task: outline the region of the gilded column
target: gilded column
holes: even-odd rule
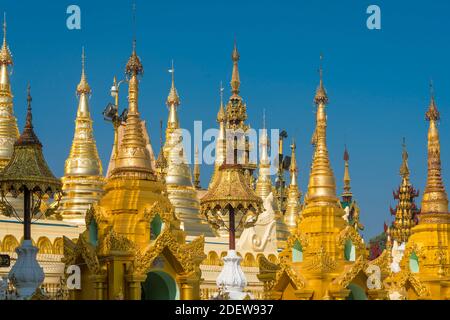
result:
[[[79,101],[75,123],[75,132],[69,156],[65,163],[65,173],[62,179],[63,183],[63,193],[58,211],[64,219],[82,225],[85,223],[85,214],[91,205],[98,202],[103,193],[103,188],[104,180],[102,174],[102,165],[99,157],[93,132],[92,123],[89,106],[89,98],[91,94],[91,89],[87,81],[85,70],[85,56],[83,47],[82,58],[82,65],[81,80],[77,86],[76,91]]]
[[[0,51],[0,169],[3,169],[9,161],[12,155],[14,143],[19,136],[19,133],[17,125],[17,121],[14,115],[13,108],[13,96],[11,90],[9,75],[9,67],[13,65],[12,55],[7,44],[6,31],[7,31],[6,18],[5,14],[3,25],[3,42]]]
[[[136,274],[126,275],[126,279],[128,286],[128,295],[127,300],[141,300],[141,284],[146,280],[147,276],[147,275]]]

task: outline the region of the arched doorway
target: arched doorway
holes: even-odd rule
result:
[[[147,277],[145,281],[142,285],[142,289],[141,300],[175,300],[179,299],[178,287],[174,279],[167,273],[163,271],[152,271],[147,274]]]
[[[346,288],[349,289],[351,291],[349,295],[346,300],[368,300],[365,290],[360,286],[356,284],[352,283]]]

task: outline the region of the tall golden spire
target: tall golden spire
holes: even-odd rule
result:
[[[288,190],[287,202],[286,207],[286,211],[284,219],[285,223],[292,234],[296,230],[297,226],[297,221],[300,211],[300,205],[299,200],[301,196],[298,186],[298,180],[297,176],[298,174],[298,170],[295,151],[297,146],[293,140],[291,147],[291,164],[289,169],[290,173],[290,184]]]
[[[448,199],[442,179],[441,172],[440,145],[438,128],[437,127],[437,123],[440,119],[440,115],[436,105],[432,83],[431,86],[431,100],[426,115],[426,120],[429,121],[428,142],[428,166],[427,181],[422,202],[421,214],[434,213],[448,213]]]
[[[235,130],[240,129],[245,132],[249,127],[244,123],[247,119],[246,106],[239,94],[240,92],[240,79],[239,75],[238,64],[240,57],[237,47],[236,41],[235,41],[233,50],[232,54],[233,68],[232,73],[231,82],[230,82],[232,95],[230,98],[226,108],[227,120],[227,128]]]
[[[12,56],[7,44],[6,35],[7,28],[6,19],[6,15],[5,13],[3,24],[3,42],[0,51],[0,169],[6,166],[12,156],[14,143],[20,134],[17,125],[17,121],[14,115],[13,108],[13,96],[11,90],[9,75],[9,68],[13,63]]]
[[[313,164],[312,165],[307,194],[306,204],[315,203],[319,205],[337,205],[335,177],[331,168],[328,153],[326,141],[326,136],[327,118],[325,110],[328,99],[323,83],[323,71],[321,66],[319,71],[320,77],[320,82],[315,95],[314,101],[317,107],[316,118],[316,126],[312,141],[314,148]]]
[[[256,184],[256,194],[265,200],[268,195],[272,192],[272,182],[270,174],[270,161],[268,153],[269,145],[267,130],[265,123],[265,111],[264,109],[263,118],[263,128],[264,129],[260,130],[261,134],[259,146],[260,146],[260,150],[259,154],[260,158],[259,163],[259,173],[258,178]]]
[[[399,173],[402,179],[401,184],[396,192],[394,192],[394,197],[398,202],[395,209],[391,208],[391,215],[395,215],[395,219],[389,229],[389,232],[391,239],[397,241],[398,244],[405,243],[411,234],[411,230],[416,224],[416,216],[419,212],[414,199],[419,196],[419,192],[414,189],[410,182],[409,177],[410,173],[408,165],[408,154],[406,148],[405,138],[403,138],[402,149],[402,162]]]
[[[216,151],[215,168],[217,168],[225,162],[226,154],[226,130],[227,114],[225,113],[223,101],[223,93],[224,89],[221,81],[220,86],[220,105],[219,110],[217,116],[217,121],[219,124],[219,133],[216,145]]]
[[[128,93],[128,113],[122,140],[119,146],[118,154],[115,160],[115,167],[111,173],[111,177],[123,176],[126,177],[138,177],[144,179],[155,179],[154,173],[151,164],[151,160],[149,152],[146,147],[146,143],[144,137],[143,128],[138,108],[138,101],[139,83],[138,76],[142,75],[144,70],[140,60],[136,53],[136,40],[133,40],[133,46],[132,53],[126,65],[125,72],[127,76],[129,88]]]
[[[349,170],[349,155],[346,145],[343,158],[345,163],[344,172],[344,179],[343,177],[344,184],[342,197],[347,200],[348,200],[349,202],[353,195],[351,191],[351,186],[350,184],[351,182]]]
[[[169,109],[169,114],[167,123],[166,134],[166,144],[170,140],[169,136],[174,130],[179,129],[179,121],[177,111],[177,109],[180,104],[180,99],[176,90],[174,77],[175,73],[174,64],[172,59],[172,65],[170,71],[172,80],[170,89],[166,104]],[[165,156],[168,157],[167,150]]]
[[[197,189],[201,189],[200,178],[200,171],[199,156],[199,152],[198,145],[196,145],[195,150],[195,155],[194,170],[193,175],[194,173],[194,187]]]
[[[69,156],[65,163],[65,170],[63,180],[63,193],[58,210],[65,219],[81,224],[85,223],[84,215],[91,205],[98,202],[103,193],[103,188],[104,180],[102,174],[102,165],[98,153],[94,137],[89,105],[89,98],[91,94],[91,89],[88,83],[85,70],[85,53],[83,46],[82,51],[82,63],[81,78],[76,90],[79,100],[75,125],[75,132]]]
[[[406,147],[406,140],[407,139],[403,138],[402,149],[402,162],[399,173],[403,180],[409,181],[409,177],[410,173],[408,163],[408,153]]]
[[[232,77],[230,84],[231,84],[232,92],[235,96],[239,94],[240,80],[238,66],[238,64],[240,57],[239,53],[237,49],[237,44],[235,40],[232,55],[233,66]]]
[[[8,46],[7,43],[7,38],[6,36],[7,32],[6,13],[4,13],[3,30],[3,41],[2,46],[0,50],[0,64],[8,66],[13,64],[12,56]]]

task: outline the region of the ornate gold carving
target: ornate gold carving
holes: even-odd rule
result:
[[[305,269],[308,270],[315,272],[331,272],[335,270],[337,266],[337,263],[328,253],[323,245],[321,245],[319,249],[314,253],[312,257],[305,262],[306,264]]]

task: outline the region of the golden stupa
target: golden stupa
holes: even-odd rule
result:
[[[412,300],[417,299],[450,299],[450,213],[448,209],[448,197],[442,180],[441,169],[440,146],[439,134],[437,125],[440,118],[433,92],[426,115],[426,119],[429,123],[428,138],[428,167],[427,180],[417,224],[412,228],[400,263],[401,271],[393,274],[386,280],[391,290],[397,290],[402,293],[404,299]]]
[[[328,99],[323,83],[321,68],[320,72],[321,78],[314,100],[317,107],[316,118],[316,127],[313,137],[314,153],[308,188],[301,214],[297,227],[287,242],[286,248],[280,253],[279,258],[280,263],[273,263],[262,257],[259,261],[260,272],[258,277],[264,283],[265,299],[302,300],[321,300],[330,299],[334,300],[351,299],[384,298],[385,294],[379,286],[370,291],[366,286],[367,277],[365,273],[368,265],[366,250],[363,240],[359,234],[343,217],[345,212],[336,194],[336,187],[334,175],[330,165],[326,141],[327,116],[325,110]]]
[[[301,193],[299,190],[297,178],[298,172],[296,156],[295,152],[296,148],[296,144],[292,142],[291,149],[292,151],[290,169],[289,167],[290,175],[290,184],[287,193],[288,193],[286,207],[286,211],[284,216],[284,220],[286,225],[288,229],[292,234],[295,233],[297,226],[301,207],[300,203]]]
[[[76,91],[79,101],[75,123],[75,132],[69,156],[66,161],[64,175],[62,178],[63,186],[63,195],[60,200],[58,211],[64,220],[72,222],[83,226],[85,222],[85,215],[90,206],[98,202],[103,193],[104,179],[102,175],[102,165],[98,155],[97,147],[94,137],[89,106],[89,98],[91,94],[91,89],[87,81],[85,70],[85,56],[83,47],[82,58],[82,69],[80,82],[77,86]]]
[[[119,143],[114,166],[106,182],[104,195],[98,204],[88,211],[86,218],[87,229],[75,243],[65,237],[65,265],[79,264],[82,272],[82,290],[72,292],[72,299],[129,299],[133,300],[144,299],[199,299],[200,270],[199,265],[204,258],[203,250],[204,242],[203,237],[196,238],[187,245],[185,241],[185,234],[180,228],[180,220],[175,216],[174,208],[167,197],[164,184],[157,180],[151,161],[138,108],[139,77],[143,72],[143,67],[136,53],[134,40],[132,53],[126,66],[126,73],[128,80],[128,115],[124,125],[122,141]]]
[[[183,142],[183,132],[180,126],[178,115],[178,108],[181,102],[175,84],[174,75],[175,71],[172,64],[171,75],[172,73],[172,81],[170,91],[166,103],[169,109],[169,113],[166,131],[166,141],[162,150],[163,154],[158,157],[158,166],[162,159],[166,159],[166,168],[164,176],[164,181],[166,185],[168,197],[175,209],[175,213],[177,217],[181,222],[181,228],[190,236],[200,236],[198,235],[210,236],[214,235],[208,223],[200,216],[199,207],[199,202],[196,189],[192,181],[191,169],[186,160]]]
[[[3,24],[3,42],[0,51],[0,143],[0,169],[4,168],[8,163],[12,155],[15,141],[19,137],[19,133],[17,125],[17,121],[14,115],[13,106],[13,96],[11,90],[9,75],[9,67],[13,65],[12,55],[8,46],[6,36],[7,27],[6,22],[6,15]]]

